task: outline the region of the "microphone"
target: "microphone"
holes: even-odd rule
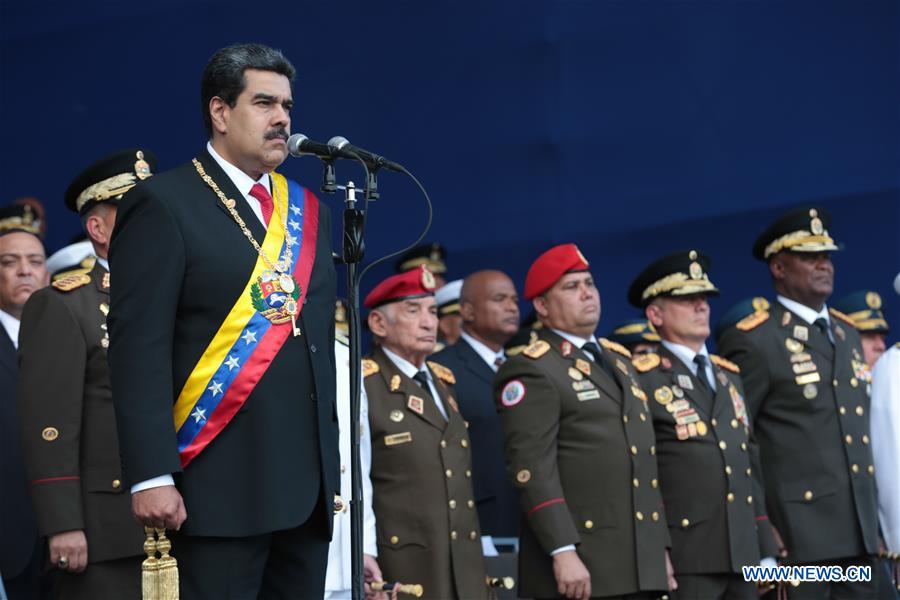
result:
[[[384,157],[358,147],[354,146],[345,138],[341,136],[335,136],[328,141],[327,145],[335,155],[343,157],[354,158],[358,157],[364,161],[370,169],[385,168],[392,171],[401,172],[405,172],[405,168],[399,164],[389,160]]]
[[[315,156],[323,160],[331,160],[337,157],[331,148],[326,144],[312,140],[304,134],[297,133],[290,136],[287,142],[287,147],[290,154],[295,157],[306,156]]]

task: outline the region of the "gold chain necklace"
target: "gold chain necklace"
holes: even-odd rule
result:
[[[235,209],[235,201],[226,197],[214,180],[208,175],[200,162],[195,157],[192,162],[196,170],[205,183],[212,189],[239,227],[269,269],[277,273],[281,287],[287,294],[293,292],[295,288],[294,278],[287,272],[291,269],[293,251],[288,227],[287,218],[283,218],[283,228],[286,245],[284,260],[273,262],[255,239],[244,221]],[[287,215],[287,201],[286,199],[283,214]]]

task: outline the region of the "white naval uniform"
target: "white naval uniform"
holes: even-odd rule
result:
[[[875,364],[872,377],[870,429],[876,481],[879,499],[879,518],[887,551],[891,553],[900,553],[900,346],[894,345],[883,354]]]
[[[346,511],[335,515],[333,538],[329,548],[325,585],[325,600],[350,599],[352,586],[351,523],[349,504],[351,497],[351,477],[349,361],[349,348],[336,340],[335,345],[335,359],[337,378],[336,392],[338,419],[340,431],[339,445],[341,461],[341,495],[348,507]],[[361,387],[360,421],[361,425],[360,456],[362,474],[363,516],[363,553],[377,557],[375,516],[372,507],[372,486],[370,477],[371,459],[371,444],[369,430],[365,386]]]

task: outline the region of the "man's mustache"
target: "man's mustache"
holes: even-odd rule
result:
[[[287,142],[289,136],[285,128],[279,128],[270,131],[266,133],[265,138],[267,140],[275,139],[276,138],[280,138]]]

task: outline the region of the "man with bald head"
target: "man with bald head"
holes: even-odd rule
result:
[[[461,337],[458,342],[435,355],[435,360],[453,370],[456,377],[456,387],[460,411],[469,424],[469,435],[472,442],[472,454],[475,499],[483,534],[487,536],[514,537],[518,535],[519,510],[516,494],[506,477],[503,450],[503,437],[492,392],[492,383],[497,370],[506,358],[504,346],[518,330],[519,322],[518,296],[512,280],[501,271],[485,270],[471,274],[464,280],[460,294],[460,312],[463,321]]]

